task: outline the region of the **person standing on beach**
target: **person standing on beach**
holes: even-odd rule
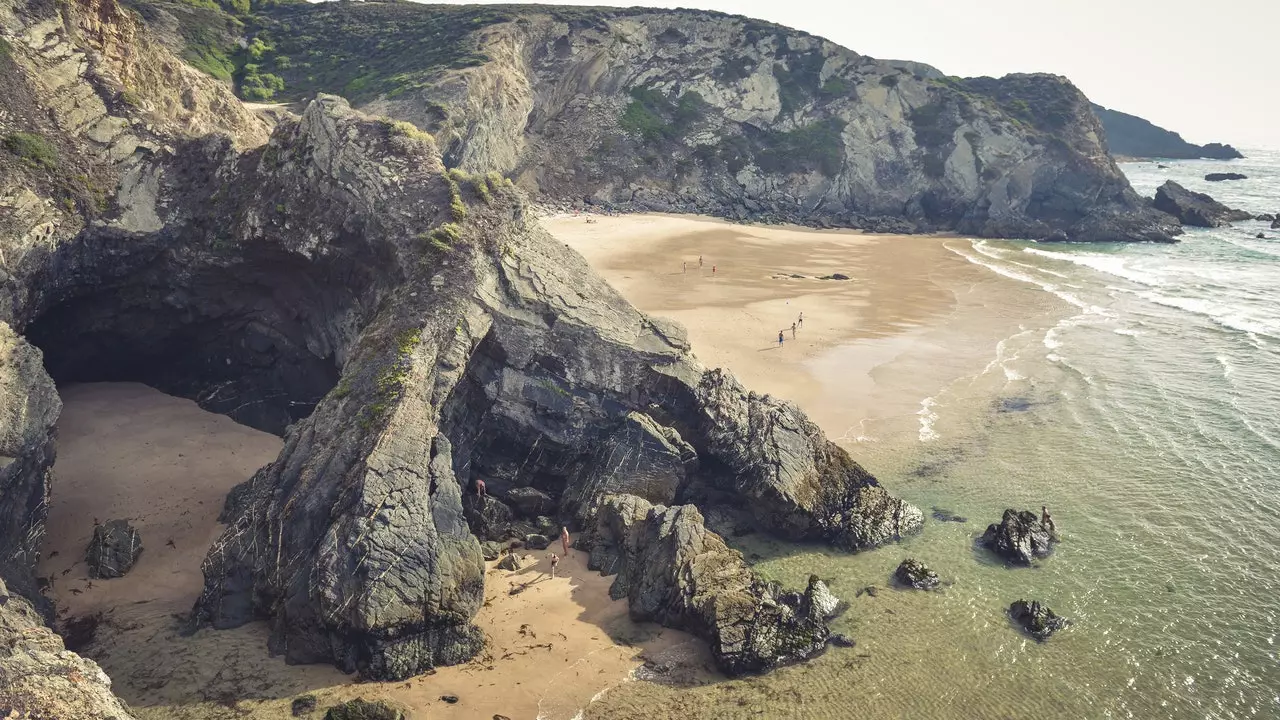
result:
[[[703,257],[704,256],[700,255],[698,261],[700,270],[703,266]]]
[[[562,526],[562,531],[559,539],[561,539],[565,557],[568,557],[569,553],[570,534],[566,527]]]
[[[553,578],[555,577],[555,573],[559,562],[559,558],[556,554],[552,553],[549,555],[550,565],[550,577]]]
[[[486,489],[485,482],[481,479],[477,477],[475,480],[475,488],[477,497],[482,498],[486,498]]]
[[[716,272],[716,267],[717,266],[713,265],[713,274],[717,273]]]
[[[803,312],[800,312],[799,315],[797,323],[801,328],[803,325]]]
[[[796,337],[797,323],[793,322],[791,326],[791,331],[793,339]]]
[[[682,262],[682,272],[687,274],[687,262]]]
[[[783,345],[784,341],[784,335],[783,331],[780,330],[778,334],[778,342],[780,347]]]

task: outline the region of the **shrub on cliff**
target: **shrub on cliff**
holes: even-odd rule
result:
[[[58,166],[58,157],[57,150],[39,134],[22,132],[16,132],[6,136],[0,144],[9,152],[33,165],[52,169]]]

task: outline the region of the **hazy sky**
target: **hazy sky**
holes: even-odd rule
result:
[[[656,7],[695,7],[751,16],[805,30],[872,57],[923,61],[953,75],[1001,75],[1011,72],[1049,72],[1067,76],[1098,104],[1146,118],[1197,143],[1224,142],[1243,147],[1280,148],[1280,0],[920,0],[863,2],[840,0],[686,0],[676,3],[657,0],[638,4]],[[554,1],[548,4],[602,5],[623,2]]]

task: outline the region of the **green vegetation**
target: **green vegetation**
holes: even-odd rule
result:
[[[11,45],[7,41],[0,37],[0,59],[5,59],[11,56],[13,51]]]
[[[959,119],[949,109],[949,104],[939,99],[911,110],[907,118],[913,129],[917,145],[924,147],[939,147],[953,142],[955,130],[959,127]]]
[[[452,218],[456,222],[461,222],[467,217],[467,209],[461,195],[461,189],[458,181],[455,177],[455,173],[464,180],[468,177],[459,170],[454,169],[442,175],[449,188],[450,194],[450,210]]]
[[[844,121],[837,118],[831,118],[789,131],[769,133],[766,143],[756,154],[756,162],[764,171],[790,173],[816,170],[829,177],[838,174],[843,164],[844,150],[842,135],[845,125]]]
[[[824,83],[821,90],[824,95],[835,97],[848,97],[854,94],[855,90],[853,84],[843,78],[833,75]]]
[[[629,134],[637,135],[647,142],[655,143],[682,138],[692,127],[704,119],[707,105],[701,95],[695,92],[686,92],[673,102],[667,95],[653,88],[637,87],[630,91],[632,99],[619,121],[621,128]]]
[[[121,103],[134,108],[141,108],[143,104],[141,98],[137,94],[130,90],[126,89],[119,94],[118,98]]]
[[[423,131],[411,123],[404,121],[387,121],[386,126],[390,134],[408,138],[412,140],[423,142],[429,142],[433,141],[433,137],[428,133]]]
[[[283,79],[276,75],[271,73],[262,72],[260,64],[249,63],[243,66],[239,83],[240,95],[246,100],[268,100],[274,98],[276,94],[284,90],[285,86]]]
[[[183,59],[189,64],[210,76],[223,81],[231,81],[236,68],[234,63],[226,53],[224,49],[214,46],[189,45],[183,52]]]
[[[461,238],[461,227],[455,223],[445,223],[426,234],[417,237],[428,243],[432,248],[444,252],[451,252]]]
[[[383,418],[394,402],[400,398],[412,365],[410,357],[422,340],[421,329],[407,329],[396,336],[396,354],[376,379],[374,402],[367,406],[361,424],[366,429],[371,423]]]
[[[789,114],[799,109],[809,102],[820,91],[819,80],[821,71],[826,59],[822,52],[811,51],[802,54],[783,56],[786,62],[775,63],[773,73],[779,85],[779,96],[783,114]],[[782,49],[787,46],[783,42]]]
[[[15,132],[4,137],[0,144],[10,153],[24,160],[30,165],[52,169],[58,167],[58,154],[56,148],[39,134],[22,132]]]

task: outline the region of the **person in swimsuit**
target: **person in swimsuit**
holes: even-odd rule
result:
[[[550,577],[555,578],[555,573],[559,562],[559,558],[556,554],[552,553],[549,555],[550,563]]]

